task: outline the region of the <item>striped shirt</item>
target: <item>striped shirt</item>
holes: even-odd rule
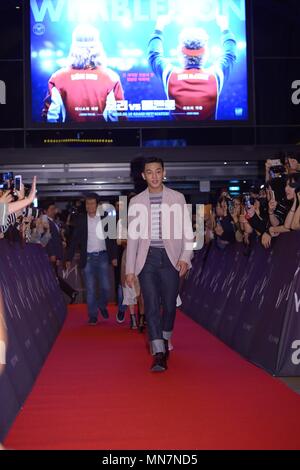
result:
[[[149,193],[150,198],[151,212],[151,239],[150,246],[152,247],[161,248],[165,247],[162,238],[161,215],[161,207],[163,192],[159,193]]]
[[[15,213],[12,213],[7,215],[6,220],[2,220],[2,223],[0,220],[0,233],[6,233],[10,226],[12,226],[17,225],[17,229],[19,229],[18,227],[19,225],[17,220],[19,216],[26,217],[28,216],[28,207],[27,207]],[[34,216],[35,219],[38,218],[38,214],[35,218]]]
[[[15,224],[17,220],[15,213],[12,213],[7,216],[5,223],[0,225],[0,233],[6,233],[10,226],[16,225]]]

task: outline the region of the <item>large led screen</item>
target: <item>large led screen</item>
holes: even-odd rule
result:
[[[169,126],[236,121],[245,121],[249,120],[248,95],[246,13],[245,0],[30,0],[31,124],[52,126],[107,125],[127,126],[129,122],[141,126]]]

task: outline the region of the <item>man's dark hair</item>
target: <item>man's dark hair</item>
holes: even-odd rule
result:
[[[99,196],[95,193],[89,193],[85,195],[85,200],[95,200],[98,205],[99,201]]]
[[[156,163],[160,164],[162,167],[163,170],[164,168],[164,163],[162,159],[157,157],[148,157],[144,159],[142,172],[146,171],[145,170],[145,167],[147,164]]]
[[[139,155],[139,156],[133,159],[130,163],[130,175],[133,181],[134,187],[134,191],[138,194],[143,191],[147,188],[147,184],[145,180],[142,177],[142,175],[144,163],[145,158],[141,155]]]

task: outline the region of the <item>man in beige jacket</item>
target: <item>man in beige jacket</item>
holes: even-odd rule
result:
[[[164,164],[161,159],[153,157],[145,160],[142,175],[148,185],[147,189],[135,197],[130,201],[128,217],[128,233],[126,271],[126,281],[129,286],[133,287],[135,276],[139,277],[145,308],[145,315],[147,323],[151,349],[154,359],[151,369],[153,371],[163,371],[167,369],[168,341],[171,337],[174,325],[176,310],[176,302],[179,286],[179,278],[185,275],[190,266],[193,249],[193,233],[191,219],[186,205],[184,196],[180,193],[170,189],[163,185],[163,180],[165,176]]]

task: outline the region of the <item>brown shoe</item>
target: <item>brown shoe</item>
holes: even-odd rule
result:
[[[154,359],[151,367],[151,371],[156,372],[161,372],[167,370],[167,364],[166,357],[165,353],[159,352],[154,355]]]

